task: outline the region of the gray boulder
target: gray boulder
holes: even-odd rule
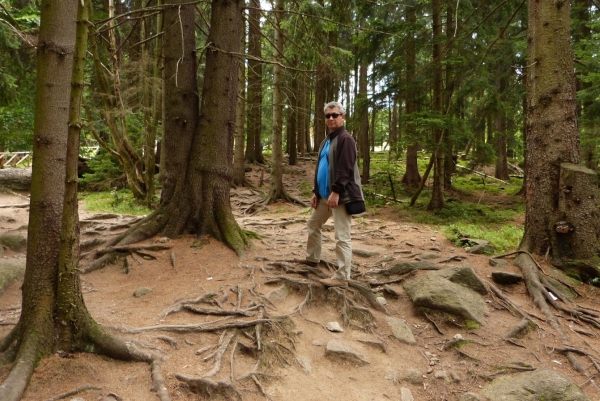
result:
[[[344,362],[348,362],[354,365],[361,366],[365,365],[369,363],[365,357],[361,352],[357,350],[353,347],[346,343],[338,340],[333,339],[328,342],[326,346],[325,355],[329,358],[335,361]]]
[[[433,274],[437,274],[447,279],[452,282],[472,290],[485,296],[488,292],[483,282],[475,273],[471,267],[467,266],[459,266],[457,267],[450,267],[440,270]]]
[[[551,369],[539,369],[534,371],[511,375],[504,376],[496,379],[483,390],[483,394],[493,401],[537,401],[541,400],[548,401],[591,401],[577,385],[561,374]]]
[[[433,273],[429,273],[419,277],[405,282],[404,288],[412,303],[416,306],[445,312],[462,318],[466,320],[471,320],[484,325],[485,305],[483,298],[477,292],[462,285],[457,284],[451,281],[439,274]]]

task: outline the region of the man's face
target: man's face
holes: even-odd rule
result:
[[[340,113],[339,107],[334,107],[326,110],[325,117],[327,126],[330,132],[332,132],[344,125],[345,115]]]

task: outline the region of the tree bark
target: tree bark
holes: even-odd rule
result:
[[[432,7],[433,29],[433,91],[433,111],[440,116],[442,115],[442,73],[441,60],[442,54],[440,41],[442,33],[440,0],[432,0]],[[438,127],[433,127],[435,148],[433,156],[433,169],[434,167],[432,196],[427,209],[432,210],[444,208],[445,204],[444,197],[444,152],[442,146],[443,133],[442,129]]]
[[[265,160],[262,154],[261,143],[262,107],[262,98],[263,94],[262,85],[262,63],[260,60],[262,56],[261,44],[262,38],[260,28],[260,4],[259,0],[250,0],[251,6],[249,10],[249,29],[248,50],[250,57],[248,61],[248,82],[247,113],[247,137],[245,158],[247,163],[255,163],[264,164]]]
[[[580,150],[576,108],[576,100],[573,58],[570,39],[571,32],[569,2],[545,2],[529,1],[528,34],[527,108],[526,155],[526,211],[525,232],[519,248],[541,255],[545,254],[551,244],[552,222],[557,217],[560,190],[559,181],[561,163],[580,164]],[[551,249],[554,259],[560,259],[559,249]]]
[[[165,147],[165,157],[172,162],[165,167],[170,180],[165,180],[161,202],[157,210],[114,241],[122,245],[137,242],[160,233],[168,237],[174,237],[184,233],[212,236],[240,254],[244,253],[247,238],[233,216],[230,201],[230,189],[233,178],[233,167],[232,162],[238,87],[238,63],[243,23],[242,14],[244,0],[223,1],[213,0],[209,34],[207,40],[206,63],[198,124],[195,130],[188,129],[186,120],[176,119],[186,129],[184,135],[175,131],[166,131],[165,140],[171,144]],[[193,12],[183,12],[177,17],[177,5],[175,17],[182,18],[183,32],[177,33],[184,38],[184,54],[191,58],[195,50],[194,35]],[[180,65],[181,79],[185,79],[184,92],[193,96],[195,92],[195,59],[189,64],[194,66],[193,73],[184,76]],[[181,53],[173,54],[172,50],[177,48],[171,41],[181,45],[173,35],[165,35],[165,69],[168,62],[167,57],[174,59]],[[193,4],[182,2],[181,7],[193,7]],[[190,122],[196,121],[196,115],[189,115]],[[165,93],[175,89],[165,87]],[[173,26],[168,23],[165,15],[165,26]]]

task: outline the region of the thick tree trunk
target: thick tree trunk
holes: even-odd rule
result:
[[[576,110],[576,101],[573,57],[570,40],[571,31],[570,22],[570,7],[568,2],[545,2],[529,1],[528,42],[527,100],[526,163],[526,215],[525,230],[520,248],[541,255],[545,254],[551,244],[552,223],[557,217],[560,191],[559,180],[561,163],[580,163],[580,149]],[[552,249],[552,256],[556,259],[560,259],[559,249]]]
[[[167,204],[179,195],[185,185],[185,181],[182,173],[188,166],[192,141],[197,130],[199,105],[198,88],[196,73],[196,46],[194,29],[194,6],[181,0],[170,0],[165,2],[164,19],[165,31],[163,41],[164,69],[165,82],[164,93],[164,102],[165,106],[163,148],[164,169],[161,173],[163,184],[161,195],[161,205]]]
[[[242,14],[244,0],[221,1],[214,0],[212,4],[211,27],[207,41],[206,63],[202,93],[202,99],[197,129],[192,133],[186,130],[184,136],[175,131],[166,131],[165,141],[171,143],[166,148],[165,158],[174,160],[166,168],[171,179],[165,182],[160,206],[156,211],[116,240],[121,244],[130,244],[160,233],[169,237],[174,237],[184,233],[213,236],[241,255],[245,249],[246,237],[233,216],[229,197],[233,176],[232,160],[238,88],[238,58],[234,55],[239,54],[243,23]],[[191,41],[184,48],[191,53],[196,49],[192,41],[194,32],[193,12],[182,13],[180,17],[191,13],[191,18],[183,22],[184,32],[178,34]],[[186,80],[185,93],[196,93],[195,73],[179,77]],[[165,35],[165,52],[174,50],[172,40],[178,41],[174,36]],[[164,92],[168,93],[175,89],[166,87]],[[176,120],[180,123],[186,128],[186,121]],[[194,6],[186,2],[181,7]],[[166,16],[164,25],[169,26]],[[182,101],[180,96],[173,101]],[[190,116],[192,122],[196,116]]]

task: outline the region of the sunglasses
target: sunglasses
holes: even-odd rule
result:
[[[332,117],[335,119],[342,115],[343,114],[337,113],[327,113],[326,115],[325,113],[325,118],[328,119],[330,119]]]

